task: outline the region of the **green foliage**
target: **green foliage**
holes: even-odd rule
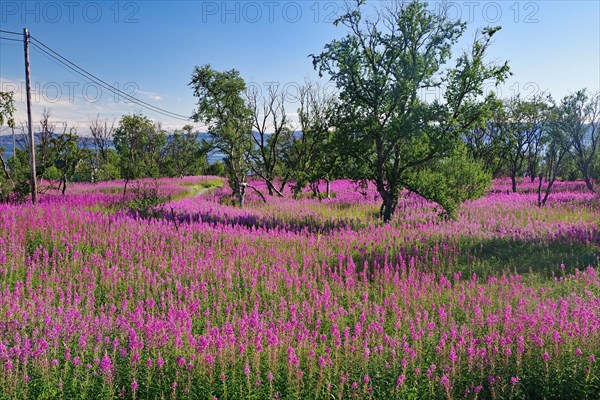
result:
[[[588,95],[587,91],[584,89],[567,96],[562,100],[559,115],[556,121],[557,127],[568,135],[570,141],[570,145],[568,150],[574,165],[586,183],[587,187],[590,191],[594,191],[594,183],[592,180],[593,168],[593,164],[600,142],[600,91],[592,95]]]
[[[5,174],[0,177],[0,194],[2,201],[12,200],[13,201],[21,202],[25,201],[27,195],[29,195],[31,191],[30,180],[30,173],[28,153],[20,149],[16,149],[15,152],[16,157],[10,157],[7,163],[10,174]]]
[[[309,184],[318,186],[319,180],[323,179],[327,181],[342,177],[350,165],[348,160],[344,160],[337,148],[337,138],[333,119],[337,105],[334,97],[317,83],[307,82],[300,90],[299,100],[300,104],[298,111],[301,129],[302,133],[292,136],[290,144],[284,151],[284,156],[287,172],[295,182],[292,189],[295,195],[299,196],[302,190]]]
[[[531,177],[539,175],[542,152],[544,145],[547,140],[547,133],[551,108],[549,103],[552,99],[541,94],[530,100],[524,100],[518,95],[504,101],[501,108],[496,109],[490,124],[492,129],[496,131],[499,142],[500,154],[512,182],[512,190],[516,193],[516,178],[526,173]]]
[[[15,125],[14,114],[16,110],[14,105],[13,92],[0,92],[0,126],[6,123],[9,127],[14,128]]]
[[[205,171],[207,175],[218,176],[224,177],[225,175],[225,166],[223,162],[219,161],[209,164]]]
[[[198,133],[193,131],[192,125],[185,125],[182,130],[177,130],[171,135],[167,137],[166,143],[162,152],[164,154],[161,167],[161,176],[178,177],[203,174],[208,165],[207,158],[209,147],[206,142],[202,143],[198,143]]]
[[[152,183],[147,183],[139,180],[129,193],[125,205],[128,210],[138,217],[143,219],[156,218],[162,218],[165,214],[165,208],[164,204],[170,200],[168,196],[163,196],[160,191],[156,182]]]
[[[320,73],[327,73],[340,91],[340,103],[336,117],[336,132],[342,145],[337,150],[354,164],[353,178],[373,180],[383,200],[382,215],[385,221],[389,221],[395,209],[401,189],[406,187],[434,201],[442,200],[450,213],[463,196],[451,191],[439,195],[435,189],[429,166],[445,159],[460,145],[463,133],[481,123],[494,99],[488,96],[483,103],[476,100],[483,95],[483,84],[488,81],[499,82],[508,76],[508,65],[485,64],[484,57],[493,36],[500,28],[485,28],[475,42],[471,50],[458,57],[455,67],[449,70],[446,78],[441,77],[440,70],[448,61],[452,48],[465,31],[466,25],[459,21],[451,21],[444,12],[434,13],[423,2],[411,1],[380,12],[377,20],[364,19],[360,10],[365,2],[358,2],[355,10],[341,16],[336,22],[349,28],[349,33],[343,39],[331,41],[320,55],[313,56],[313,63]],[[423,102],[418,97],[420,89],[439,86],[444,82],[447,86],[443,101]],[[474,172],[473,168],[465,167],[463,173]]]
[[[551,192],[554,183],[558,177],[565,174],[565,169],[569,164],[569,156],[574,140],[574,136],[579,133],[584,122],[580,118],[580,108],[582,101],[582,92],[565,96],[559,105],[555,105],[551,110],[549,117],[550,121],[545,140],[545,151],[540,175],[545,179],[546,183],[544,188],[541,179],[538,189],[538,206],[544,206]]]
[[[61,173],[56,166],[53,165],[51,166],[45,170],[42,176],[45,179],[53,181],[59,181],[62,175]]]
[[[243,206],[244,200],[245,186],[249,168],[247,154],[253,149],[253,142],[251,129],[252,123],[252,111],[248,106],[242,96],[246,88],[245,82],[236,70],[221,72],[216,71],[209,64],[202,67],[195,67],[190,84],[194,91],[194,96],[198,98],[198,108],[192,118],[207,125],[212,147],[225,155],[224,163],[229,180],[229,184],[237,198],[239,204]]]
[[[166,136],[159,126],[155,126],[148,118],[140,114],[125,115],[120,119],[119,127],[115,130],[114,139],[114,146],[120,158],[119,164],[121,177],[127,181],[145,177],[158,177],[160,174],[160,150],[164,145],[166,141]]]
[[[481,163],[483,168],[494,176],[501,176],[506,163],[503,157],[504,151],[503,140],[504,142],[503,132],[493,121],[494,117],[502,113],[504,103],[500,100],[490,96],[486,113],[480,124],[475,125],[474,127],[465,131],[464,138],[468,155]]]
[[[491,185],[491,174],[485,170],[480,162],[472,160],[466,153],[466,149],[458,147],[454,153],[448,157],[430,162],[406,179],[408,189],[415,187],[421,195],[438,203],[448,215],[453,217],[458,206],[464,201],[478,198],[485,194]]]

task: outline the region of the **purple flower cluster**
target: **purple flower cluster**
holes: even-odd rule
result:
[[[557,368],[581,379],[582,390],[597,384],[600,370],[594,356],[600,351],[600,279],[597,260],[571,274],[561,273],[561,264],[555,265],[556,277],[488,271],[482,278],[468,268],[486,268],[486,259],[465,244],[504,240],[514,243],[562,243],[600,252],[599,199],[568,185],[550,198],[547,208],[535,208],[535,193],[507,194],[501,191],[463,205],[455,221],[439,219],[434,205],[413,194],[404,193],[392,224],[383,226],[376,217],[378,203],[372,186],[357,194],[354,182],[337,181],[330,184],[336,198],[326,200],[269,197],[267,204],[250,199],[247,210],[219,204],[227,189],[170,202],[181,218],[140,220],[105,210],[118,183],[75,185],[68,196],[48,195],[37,205],[0,205],[0,383],[9,398],[52,386],[87,394],[124,391],[140,396],[152,389],[181,396],[207,389],[204,398],[237,398],[254,391],[258,396],[341,397],[402,396],[403,391],[418,390],[424,397],[433,390],[443,397],[475,396],[481,392],[518,396],[528,385],[550,384]],[[204,178],[162,181],[169,193],[179,193]]]

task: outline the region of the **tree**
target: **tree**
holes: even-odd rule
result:
[[[5,123],[14,131],[15,124],[14,115],[15,109],[13,96],[13,92],[0,92],[0,127]],[[0,146],[0,162],[2,166],[3,176],[0,180],[0,197],[4,198],[12,192],[15,186],[9,169],[8,164],[4,158],[4,148]]]
[[[96,119],[89,122],[89,127],[91,135],[89,139],[91,146],[86,144],[84,147],[94,149],[93,153],[86,151],[86,164],[88,171],[87,175],[91,181],[115,180],[121,177],[119,169],[120,162],[118,154],[112,146],[113,138],[115,130],[115,123],[114,119],[109,126],[108,119],[102,120],[99,119],[99,114]]]
[[[56,124],[51,121],[52,111],[46,107],[43,111],[40,121],[40,125],[39,132],[36,138],[37,145],[36,148],[36,169],[38,178],[44,176],[44,172],[53,164],[53,150],[51,147],[51,143],[56,134]],[[28,136],[25,136],[29,142]]]
[[[63,195],[65,194],[67,182],[75,172],[76,169],[82,159],[82,149],[78,145],[78,137],[76,133],[76,129],[73,127],[69,129],[66,122],[63,125],[63,133],[55,136],[50,139],[49,149],[50,159],[48,166],[45,169],[46,173],[51,168],[56,171],[55,179],[59,181],[58,189],[61,190]]]
[[[177,177],[202,174],[206,169],[208,165],[207,158],[208,147],[206,143],[201,144],[198,140],[198,134],[191,125],[186,125],[180,130],[176,130],[172,135],[168,135],[163,157],[164,161],[161,174],[164,176]]]
[[[194,96],[198,98],[198,108],[192,117],[197,122],[201,122],[207,125],[213,148],[225,155],[224,162],[229,180],[229,184],[240,206],[244,205],[249,167],[247,160],[247,154],[252,150],[253,140],[251,131],[252,123],[252,111],[243,98],[246,86],[238,71],[232,70],[221,72],[216,71],[209,64],[201,67],[195,67],[190,84],[194,91]]]
[[[567,131],[563,129],[570,117],[572,103],[570,98],[567,95],[561,102],[560,106],[554,106],[551,111],[550,122],[545,140],[545,148],[544,159],[541,171],[539,175],[538,196],[538,206],[543,207],[547,201],[554,183],[563,170],[566,158],[572,145],[572,141]],[[543,181],[545,177],[546,182],[546,186],[543,191],[544,193],[542,198]]]
[[[497,99],[495,101],[490,99],[489,115],[479,124],[470,129],[465,132],[464,137],[467,155],[473,159],[481,163],[482,167],[494,177],[501,176],[506,168],[506,157],[505,153],[509,150],[504,146],[505,138],[505,131],[495,118],[503,116],[504,101]]]
[[[260,91],[256,86],[248,89],[246,95],[249,107],[252,111],[252,128],[256,131],[251,135],[255,146],[248,154],[250,167],[253,172],[265,181],[270,195],[276,194],[282,197],[282,191],[288,179],[287,173],[283,175],[278,188],[274,184],[276,173],[282,171],[282,162],[283,152],[292,135],[287,114],[285,109],[286,95],[284,91],[279,91],[275,86],[270,86],[266,97],[261,99]]]
[[[335,141],[335,130],[333,126],[333,117],[336,105],[334,96],[326,91],[324,87],[316,82],[307,81],[304,85],[299,88],[299,105],[298,112],[301,131],[293,133],[290,144],[285,151],[286,168],[289,174],[295,181],[293,191],[296,196],[310,183],[313,188],[314,195],[318,195],[318,184],[321,179],[325,180],[327,184],[325,196],[330,197],[329,181],[342,176],[341,172],[342,160]]]
[[[125,181],[123,192],[125,195],[129,180],[147,177],[157,177],[159,174],[160,162],[159,151],[164,146],[166,139],[165,134],[159,126],[155,126],[148,118],[140,114],[124,115],[121,119],[119,125],[114,134],[114,145],[120,157],[120,162],[121,176]]]
[[[14,105],[13,92],[0,92],[0,126],[6,122],[7,125],[12,128],[15,126],[14,114],[16,110]]]
[[[455,192],[443,192],[443,187],[436,188],[437,179],[426,179],[436,163],[442,161],[462,143],[462,134],[481,120],[489,102],[477,103],[476,99],[483,95],[483,84],[488,81],[497,82],[504,80],[508,74],[508,65],[485,64],[484,57],[493,36],[500,28],[485,28],[476,38],[470,51],[461,54],[454,67],[445,74],[440,71],[450,57],[452,47],[466,30],[466,24],[449,18],[443,9],[438,14],[430,11],[426,4],[416,1],[401,3],[379,12],[374,19],[363,18],[362,10],[365,0],[358,0],[355,8],[340,17],[336,22],[347,27],[350,31],[344,38],[330,42],[321,54],[312,56],[314,65],[321,74],[328,74],[339,90],[341,101],[336,129],[348,144],[346,155],[366,164],[359,177],[373,180],[382,199],[381,213],[385,222],[389,221],[396,207],[401,189],[406,188],[440,204],[447,211],[452,213],[460,200],[454,196]],[[447,86],[443,98],[430,103],[422,102],[418,96],[422,89],[441,86],[443,82]]]
[[[78,146],[78,138],[75,128],[69,128],[65,121],[62,125],[62,133],[56,131],[56,124],[50,120],[51,114],[50,109],[45,109],[40,120],[39,141],[36,147],[36,152],[41,155],[36,160],[36,168],[39,172],[39,176],[52,181],[59,181],[58,189],[65,193],[67,181],[71,179],[81,159],[82,150]],[[11,194],[22,197],[30,193],[30,177],[29,152],[17,149],[7,164],[2,157],[2,163],[6,178],[11,186],[3,185],[2,194],[4,198]],[[22,134],[26,143],[29,139],[27,135]],[[54,182],[50,182],[49,188],[54,187]],[[10,164],[10,175],[6,165]],[[23,132],[27,130],[26,126],[22,126]]]
[[[561,117],[556,121],[558,128],[568,135],[572,144],[568,150],[576,166],[584,180],[588,189],[593,192],[594,188],[592,177],[593,162],[598,149],[598,145],[600,138],[599,126],[600,122],[600,91],[588,97],[587,91],[584,89],[565,97],[562,102],[562,110]]]
[[[109,151],[114,131],[114,120],[109,127],[108,120],[100,121],[98,114],[96,119],[89,122],[89,127],[92,138],[93,145],[96,152],[97,162],[96,168],[100,168],[103,164],[108,163]]]
[[[550,105],[551,97],[544,94],[539,94],[532,99],[528,104],[525,109],[530,118],[528,122],[534,126],[529,142],[527,154],[527,168],[526,172],[532,183],[538,175],[541,167],[543,145],[544,139],[549,122],[549,114],[551,109]]]
[[[50,109],[44,109],[40,123],[40,127],[36,152],[40,156],[36,158],[36,168],[39,177],[42,177],[51,181],[58,181],[58,188],[65,195],[67,181],[70,180],[82,158],[81,155],[81,150],[78,145],[79,138],[74,127],[69,128],[66,122],[62,122],[62,133],[56,129],[56,122],[52,122],[50,118],[52,114]],[[54,182],[50,182],[49,188],[53,188]]]
[[[542,140],[546,130],[549,106],[544,95],[539,95],[528,101],[522,99],[517,95],[505,102],[504,109],[499,111],[498,115],[494,122],[502,134],[505,150],[503,154],[511,179],[513,192],[517,192],[517,177],[526,171],[529,175],[534,174],[533,179],[535,179],[539,166],[542,147]]]

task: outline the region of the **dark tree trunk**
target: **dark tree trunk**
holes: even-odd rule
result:
[[[315,180],[317,181],[313,181],[310,186],[313,193],[313,197],[318,199],[320,196],[319,184],[319,180]]]
[[[543,179],[543,175],[541,173],[539,176],[539,181],[537,191],[538,206],[541,207],[542,203],[541,202],[541,192]]]
[[[125,199],[127,188],[129,182],[129,178],[125,178],[125,181],[123,191],[123,199]]]
[[[540,207],[544,207],[550,195],[552,186],[553,186],[554,180],[551,176],[548,181],[548,185],[544,191],[544,195],[543,199],[541,196],[542,188],[542,175],[540,175],[540,179],[538,187],[538,206]]]
[[[550,194],[553,183],[554,182],[549,182],[547,187],[545,191],[544,197],[541,202],[541,207],[545,206],[545,205]]]
[[[384,223],[388,223],[391,219],[394,212],[397,204],[397,200],[398,196],[393,189],[388,189],[395,187],[392,185],[386,187],[386,182],[382,179],[377,178],[375,181],[378,193],[382,199],[382,205],[380,209],[380,215],[383,219]]]
[[[391,219],[396,207],[397,202],[396,202],[391,194],[387,193],[384,195],[382,195],[383,201],[380,211],[380,216],[382,216],[384,223],[388,223]]]
[[[593,184],[591,180],[588,176],[585,176],[584,179],[586,186],[589,191],[594,192],[594,188]]]
[[[273,180],[266,179],[265,181],[267,185],[269,195],[272,196],[275,194],[280,197],[283,197],[282,191],[277,189],[273,183]]]
[[[517,185],[516,176],[513,172],[513,174],[511,174],[512,192],[515,193],[517,192]]]

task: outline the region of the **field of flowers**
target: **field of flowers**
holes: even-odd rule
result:
[[[65,196],[47,193],[38,205],[0,205],[0,399],[167,399],[384,399],[463,398],[496,399],[547,398],[600,399],[600,200],[579,182],[558,182],[546,208],[536,208],[536,185],[524,181],[516,194],[508,193],[509,181],[496,181],[487,197],[463,204],[455,220],[442,219],[432,204],[405,192],[392,223],[384,225],[378,220],[379,200],[373,187],[357,189],[351,181],[332,182],[332,199],[273,197],[264,202],[250,195],[245,210],[227,205],[227,189],[216,188],[214,176],[161,180],[157,187],[171,198],[164,219],[142,219],[115,206],[121,195],[122,182],[74,185]]]

